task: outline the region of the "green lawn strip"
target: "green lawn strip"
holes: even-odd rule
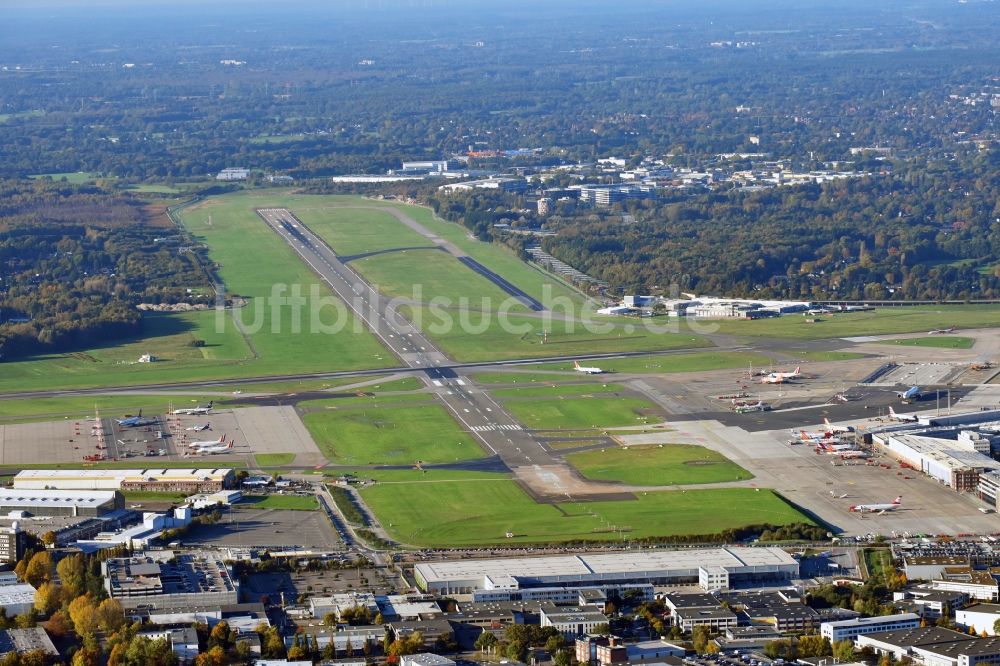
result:
[[[708,347],[713,346],[706,338],[688,333],[663,333],[627,323],[602,323],[600,329],[587,330],[582,323],[555,319],[546,320],[542,318],[514,313],[485,313],[471,312],[461,313],[440,308],[424,307],[400,309],[422,330],[456,360],[468,362],[579,354],[669,350],[674,349]]]
[[[123,491],[124,499],[129,503],[144,502],[159,502],[180,503],[194,493],[172,492],[142,491]]]
[[[608,397],[597,394],[592,397],[582,395],[561,397],[552,399],[539,399],[523,400],[509,399],[504,401],[505,405],[518,420],[530,429],[571,429],[592,428],[596,429],[659,422],[662,418],[654,404],[643,399],[626,397]]]
[[[327,489],[344,518],[353,525],[366,525],[367,521],[361,511],[356,507],[351,495],[346,489],[333,485],[328,484]]]
[[[378,394],[371,396],[355,396],[310,400],[298,403],[299,408],[306,411],[312,411],[332,409],[377,408],[392,406],[404,406],[411,403],[423,403],[432,404],[436,402],[434,395],[430,393],[403,393],[401,394]]]
[[[211,400],[219,401],[217,396],[195,395],[130,394],[126,395],[95,395],[35,398],[0,399],[0,423],[8,424],[57,420],[79,420],[94,418],[95,405],[100,411],[102,416],[109,417],[121,416],[127,413],[136,413],[141,409],[150,414],[165,413],[171,403],[176,408],[197,404],[204,404]]]
[[[794,315],[755,320],[719,320],[686,322],[681,329],[707,333],[718,333],[748,337],[816,339],[884,335],[888,334],[921,332],[953,326],[960,328],[991,328],[1000,326],[1000,305],[928,305],[915,306],[881,307],[872,311],[839,313],[832,316],[821,317],[817,323],[808,323],[807,318]]]
[[[295,454],[291,453],[260,453],[254,455],[254,459],[257,466],[263,468],[271,466],[282,466],[292,464],[295,458]]]
[[[402,250],[400,251],[361,258],[351,263],[352,267],[386,296],[428,303],[432,301],[447,307],[455,306],[484,311],[494,311],[504,307],[509,311],[526,311],[525,306],[487,279],[461,263],[451,255],[435,250]]]
[[[606,373],[659,373],[694,372],[747,367],[752,363],[756,366],[763,366],[772,362],[771,358],[763,354],[748,352],[694,352],[684,353],[602,359],[598,359],[582,362],[581,365],[599,367]],[[573,371],[574,367],[571,361],[556,363],[542,363],[530,367],[547,370]]]
[[[264,497],[258,496],[244,496],[240,503],[241,507],[256,509],[301,510],[315,510],[318,506],[315,496],[303,496],[270,494]]]
[[[933,348],[958,349],[971,349],[975,343],[974,338],[955,336],[931,336],[922,338],[909,338],[878,341],[882,344],[888,344],[904,346],[911,346]]]
[[[433,242],[401,223],[390,213],[384,210],[321,206],[311,207],[304,203],[293,210],[296,216],[327,243],[339,256],[351,256],[371,252],[409,247],[431,247]]]
[[[810,521],[793,507],[772,492],[764,490],[736,489],[649,492],[640,494],[633,500],[538,505],[507,475],[469,472],[465,474],[407,471],[389,476],[379,472],[380,481],[360,491],[365,502],[375,512],[383,526],[400,542],[421,547],[440,547],[519,543],[552,543],[582,541],[616,541],[693,534],[715,533],[725,529],[767,523],[778,525]],[[373,475],[361,470],[358,475],[364,479]]]
[[[483,458],[484,453],[471,437],[460,428],[443,406],[435,404],[417,406],[310,412],[304,416],[304,421],[324,455],[332,462],[339,464],[413,464],[420,460],[426,463],[444,463]]]
[[[867,357],[867,355],[855,352],[830,350],[832,351],[789,351],[788,353],[802,360],[819,362],[836,361],[854,360]]]
[[[551,373],[501,372],[479,372],[471,375],[471,378],[478,383],[493,385],[532,383],[546,383],[577,380],[577,377]]]
[[[580,471],[586,478],[646,486],[700,484],[742,480],[753,478],[749,472],[716,452],[701,446],[672,444],[668,445],[634,446],[625,448],[614,447],[568,454],[565,459]]]
[[[625,387],[617,384],[606,384],[589,383],[585,384],[564,384],[548,386],[529,386],[493,389],[492,394],[502,398],[553,398],[569,396],[587,396],[595,394],[624,392]]]
[[[58,173],[34,174],[27,176],[32,179],[50,178],[54,181],[58,182],[64,179],[71,184],[82,184],[89,181],[93,181],[105,177],[100,174],[93,172],[60,172]]]
[[[590,446],[602,445],[607,446],[607,442],[603,440],[555,440],[553,441],[547,441],[546,445],[552,449],[561,450],[575,449]]]

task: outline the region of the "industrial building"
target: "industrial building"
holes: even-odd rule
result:
[[[27,546],[27,534],[20,527],[18,522],[14,521],[10,527],[0,527],[0,564],[13,564],[20,560],[24,553]]]
[[[890,432],[873,435],[873,443],[876,448],[887,453],[945,485],[959,492],[978,492],[980,475],[986,472],[1000,469],[1000,464],[989,456],[976,450],[974,441],[969,437],[964,441],[944,437],[944,432],[935,432],[933,436],[922,432]]]
[[[477,180],[460,182],[443,185],[438,188],[449,192],[464,191],[469,191],[477,189],[496,190],[511,193],[517,193],[524,192],[527,188],[527,183],[523,178],[503,177],[496,177]]]
[[[32,585],[25,583],[11,583],[0,585],[0,609],[4,610],[8,618],[12,618],[18,615],[26,613],[34,607],[34,602],[36,590]]]
[[[872,634],[916,628],[920,626],[920,617],[913,613],[905,613],[892,615],[861,618],[828,622],[823,622],[820,626],[820,635],[832,642],[847,640],[852,640],[862,635]]]
[[[690,584],[699,582],[702,570],[723,570],[727,576],[722,590],[734,584],[749,582],[783,582],[799,575],[799,563],[782,549],[773,547],[723,547],[712,549],[693,549],[616,553],[612,554],[595,553],[507,559],[442,561],[416,564],[414,570],[417,584],[427,592],[440,595],[461,594],[472,595],[482,591],[501,593],[504,598],[476,600],[520,600],[519,591],[535,588],[560,588],[564,589],[601,588],[616,590],[629,586]]]
[[[578,190],[578,197],[581,202],[588,203],[598,207],[607,207],[631,199],[657,199],[656,187],[649,185],[625,184],[612,185],[596,184],[586,184],[578,186],[570,186],[569,190]]]
[[[23,470],[14,477],[13,484],[14,489],[133,490],[171,492],[208,493],[235,487],[236,479],[234,470],[230,468],[180,468],[176,469],[149,468],[145,469],[89,469]]]
[[[106,587],[110,596],[119,600],[127,611],[233,604],[238,603],[238,583],[222,560],[221,554],[206,551],[178,554],[171,551],[154,551],[131,557],[110,559],[101,564]]]
[[[602,613],[591,608],[557,606],[553,604],[544,604],[540,609],[540,623],[542,627],[553,627],[569,639],[592,633],[601,625],[607,624],[608,618]]]
[[[59,652],[46,632],[41,626],[21,629],[11,629],[0,631],[0,659],[11,653],[24,654],[30,652],[40,651],[50,657],[60,657]]]
[[[15,489],[0,489],[0,514],[9,514],[15,512],[26,515],[39,516],[98,516],[124,508],[124,497],[119,491],[41,490],[13,488]]]

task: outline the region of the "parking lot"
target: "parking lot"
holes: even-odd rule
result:
[[[252,546],[279,549],[294,549],[335,550],[345,548],[343,543],[324,514],[318,511],[267,509],[255,509],[235,505],[217,524],[195,526],[184,540],[185,544],[194,544],[207,547],[229,547]]]

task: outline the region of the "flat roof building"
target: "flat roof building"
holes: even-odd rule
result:
[[[38,516],[98,516],[124,508],[124,497],[119,491],[43,490],[16,488],[11,489],[2,488],[0,492],[0,513],[5,514],[16,511]]]
[[[212,492],[235,487],[235,471],[230,468],[139,468],[133,469],[81,469],[23,470],[14,477],[13,485],[15,489],[105,490],[141,490],[171,492]]]
[[[10,618],[26,613],[34,607],[34,601],[36,590],[32,585],[25,583],[16,583],[0,586],[0,606],[5,612],[7,617]]]
[[[0,631],[0,657],[4,657],[13,652],[20,654],[36,651],[40,651],[49,656],[59,657],[59,653],[45,630],[40,627],[19,629],[12,629]]]
[[[820,626],[820,634],[832,642],[844,640],[852,640],[862,635],[887,632],[905,629],[917,628],[920,624],[920,617],[913,613],[900,614],[829,622],[823,622]]]
[[[414,568],[416,582],[425,591],[435,594],[472,594],[478,590],[499,590],[514,591],[541,587],[588,588],[633,584],[650,585],[666,585],[699,582],[699,569],[714,567],[726,569],[730,583],[754,581],[782,581],[797,577],[799,573],[799,563],[782,549],[774,547],[723,547],[719,548],[652,551],[636,551],[479,560],[452,560],[416,564]]]
[[[131,557],[110,559],[102,563],[102,572],[105,578],[105,587],[111,597],[118,599],[126,610],[145,610],[199,606],[236,604],[238,600],[238,584],[228,567],[223,563],[221,554],[207,551],[178,554],[169,551],[156,551]]]

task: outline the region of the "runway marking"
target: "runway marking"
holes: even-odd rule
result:
[[[474,426],[471,428],[473,432],[506,431],[519,431],[523,429],[520,425],[508,424],[487,424],[489,425],[478,426]],[[511,440],[507,439],[509,443]]]
[[[458,385],[463,386],[465,385],[465,382],[461,379],[457,379],[456,382]]]
[[[438,380],[432,380],[433,384],[438,387],[442,387],[442,383]]]

